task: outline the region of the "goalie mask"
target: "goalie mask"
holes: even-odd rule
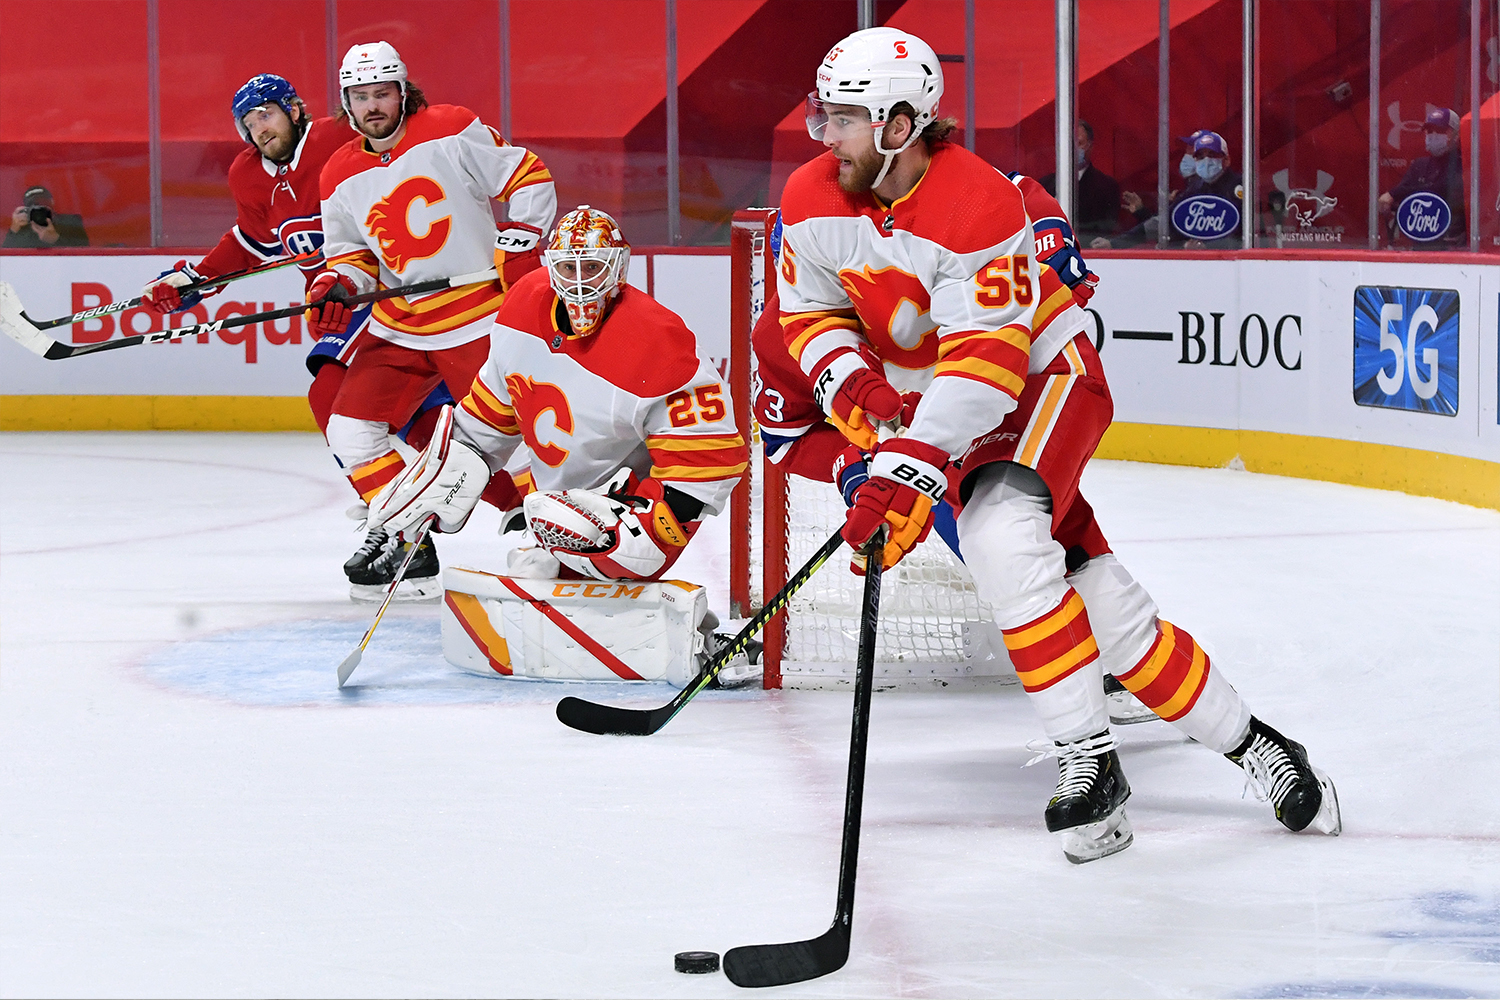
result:
[[[544,255],[551,285],[564,304],[574,335],[584,336],[595,333],[604,320],[612,302],[623,290],[628,269],[630,249],[613,218],[604,212],[583,204],[562,218]]]

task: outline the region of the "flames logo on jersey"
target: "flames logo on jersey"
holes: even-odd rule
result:
[[[382,259],[391,272],[401,274],[413,261],[434,257],[445,245],[452,228],[451,216],[443,216],[430,222],[424,234],[419,236],[411,230],[410,213],[415,202],[420,201],[427,207],[445,201],[445,192],[438,182],[424,175],[405,179],[386,197],[373,206],[365,221],[367,230],[378,242]]]
[[[555,468],[561,466],[569,454],[569,450],[550,443],[543,444],[539,439],[536,425],[542,414],[551,410],[553,422],[558,432],[571,436],[574,429],[574,419],[566,395],[561,388],[554,384],[536,381],[515,373],[507,374],[505,381],[525,441],[534,456],[549,466]]]
[[[931,298],[928,292],[916,276],[893,266],[879,269],[841,270],[839,278],[859,317],[867,339],[883,360],[910,370],[926,370],[938,361],[937,325],[930,317]]]

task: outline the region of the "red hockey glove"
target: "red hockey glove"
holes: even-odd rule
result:
[[[933,506],[943,498],[949,484],[943,469],[949,464],[949,456],[936,447],[911,439],[897,438],[878,446],[868,466],[870,478],[856,490],[841,534],[851,546],[859,550],[884,523],[890,527],[883,554],[883,568],[890,569],[928,535],[933,521]],[[857,557],[850,570],[862,575],[863,567]]]
[[[1100,278],[1094,273],[1090,271],[1071,288],[1075,303],[1081,308],[1086,307],[1097,287]]]
[[[319,338],[344,332],[354,313],[343,301],[358,292],[350,278],[335,271],[326,271],[319,274],[307,291],[305,300],[310,304],[316,304],[327,297],[328,301],[307,310],[304,315],[310,331]]]
[[[833,352],[819,364],[812,376],[815,401],[850,442],[866,451],[873,449],[878,439],[876,421],[895,422],[902,414],[902,397],[884,377],[879,359],[868,349],[845,348]]]
[[[521,277],[540,266],[541,262],[543,231],[528,224],[513,222],[502,225],[497,234],[494,257],[496,268],[500,275],[502,291],[508,291]]]
[[[144,307],[159,315],[180,311],[198,303],[202,297],[201,292],[191,292],[184,298],[180,289],[201,281],[206,277],[184,260],[180,260],[170,270],[163,273],[146,285],[141,294]]]

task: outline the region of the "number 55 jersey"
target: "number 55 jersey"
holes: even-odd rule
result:
[[[455,416],[455,434],[483,452],[492,470],[502,466],[522,439],[530,449],[533,487],[541,491],[600,487],[624,466],[642,478],[649,476],[704,503],[705,513],[720,513],[748,463],[748,447],[737,429],[727,388],[714,367],[698,356],[696,337],[675,314],[635,287],[625,286],[595,334],[574,336],[544,267],[526,275],[513,286],[496,316],[487,360]]]
[[[1057,280],[1041,281],[1042,266],[1034,258],[1034,231],[1019,187],[976,155],[948,143],[934,148],[927,171],[908,194],[886,207],[872,192],[846,193],[837,182],[838,159],[827,152],[793,172],[783,194],[779,293],[783,332],[791,356],[809,377],[832,352],[865,344],[884,362],[886,377],[898,389],[924,393],[908,435],[958,457],[1014,409],[1030,375],[1041,373],[1086,324],[1068,289]]]

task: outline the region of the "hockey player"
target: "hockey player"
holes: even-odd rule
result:
[[[752,348],[757,360],[757,382],[753,403],[767,457],[786,473],[837,485],[846,503],[852,505],[855,491],[867,478],[867,454],[877,441],[874,428],[862,422],[857,429],[841,423],[838,414],[825,414],[814,397],[810,382],[789,354],[779,320],[779,298],[773,293],[752,333]],[[1075,306],[1087,305],[1099,282],[1077,250],[1073,231],[1055,198],[1033,178],[1013,172],[1008,175],[1022,192],[1027,215],[1035,220],[1035,252],[1042,303],[1034,322],[1039,337],[1051,323],[1078,324]],[[1074,506],[1074,518],[1062,528],[1057,540],[1067,549],[1079,547],[1098,555],[1109,551],[1093,522],[1091,509],[1080,495]],[[1102,679],[1111,723],[1130,724],[1158,719],[1109,672]],[[962,561],[953,506],[945,499],[934,507],[934,528],[958,559]],[[918,392],[902,392],[902,413],[909,418],[921,397]],[[779,215],[769,240],[772,255],[779,257],[781,224]],[[911,320],[931,327],[926,315],[914,315]],[[1071,293],[1071,300],[1059,290],[1065,285]],[[920,378],[909,384],[926,383]]]
[[[437,515],[436,531],[451,532],[462,528],[479,497],[478,488],[524,442],[530,448],[533,491],[523,505],[534,544],[511,553],[512,576],[656,581],[673,566],[705,515],[720,513],[748,464],[748,447],[737,429],[727,388],[715,368],[698,354],[696,338],[678,316],[626,282],[630,247],[610,215],[584,205],[562,218],[545,254],[546,272],[527,275],[512,288],[495,319],[488,360],[451,420],[451,441],[443,421],[425,453],[370,502],[370,522],[392,532],[409,531],[429,515]]]
[[[248,146],[232,162],[227,179],[236,204],[236,222],[208,255],[195,265],[182,261],[147,284],[142,293],[144,305],[159,314],[189,310],[203,298],[198,292],[181,293],[186,285],[284,257],[320,251],[323,243],[319,178],[325,162],[349,140],[344,126],[334,118],[313,119],[289,80],[273,74],[256,74],[235,93],[230,106],[236,130]],[[314,380],[308,391],[309,405],[320,431],[326,431],[335,395],[370,315],[368,305],[356,311],[347,327],[317,339],[305,362]],[[373,545],[369,539],[344,565],[354,595],[379,600],[393,574],[396,552],[379,537]],[[441,384],[424,401],[408,423],[389,428],[414,448],[424,448],[439,406],[454,401]],[[322,254],[299,265],[308,286],[323,269]]]
[[[327,267],[308,288],[309,324],[321,337],[344,333],[353,317],[340,299],[363,292],[483,271],[493,264],[500,272],[496,280],[417,298],[394,297],[374,304],[368,328],[370,338],[359,347],[333,400],[326,433],[332,451],[359,496],[366,501],[403,471],[404,461],[387,436],[388,426],[403,426],[438,384],[467,388],[484,361],[494,314],[510,285],[538,265],[539,241],[556,213],[555,189],[544,164],[529,150],[511,145],[466,107],[428,104],[394,47],[384,41],[352,46],[339,70],[343,114],[356,135],[331,157],[321,173],[322,217]],[[415,597],[440,594],[436,553],[429,540],[418,553],[407,577]],[[491,497],[503,510],[512,491],[508,476],[497,474]],[[508,201],[511,221],[497,231],[490,200]],[[377,527],[366,539],[365,549],[377,549],[389,540]]]
[[[736,427],[727,389],[714,367],[698,356],[696,338],[677,315],[625,282],[630,249],[611,216],[582,205],[561,220],[546,252],[546,273],[527,276],[514,287],[496,317],[488,359],[454,416],[451,442],[441,463],[428,460],[445,445],[436,435],[423,457],[370,504],[370,522],[401,532],[436,512],[441,532],[462,528],[490,471],[501,468],[522,441],[531,449],[534,489],[525,499],[527,522],[538,543],[511,563],[516,575],[588,577],[603,580],[654,580],[671,567],[705,515],[719,513],[748,464],[748,448]],[[597,537],[580,539],[558,529],[579,513],[597,523]]]
[[[1113,416],[1108,385],[1079,313],[1070,321],[1046,322],[1046,311],[1065,290],[1049,293],[1034,267],[1035,234],[1017,185],[945,138],[954,124],[936,115],[943,84],[939,60],[925,41],[894,28],[873,28],[852,34],[828,52],[809,100],[808,127],[829,151],[792,173],[782,198],[781,320],[787,345],[829,418],[850,428],[903,419],[904,434],[873,445],[867,481],[856,488],[843,533],[857,547],[887,526],[884,565],[893,565],[931,530],[934,505],[947,497],[959,511],[956,531],[981,596],[993,607],[1011,658],[1059,759],[1058,789],[1044,811],[1048,829],[1063,834],[1065,856],[1078,864],[1125,849],[1133,837],[1123,807],[1129,791],[1109,728],[1100,676],[1106,667],[1145,704],[1199,742],[1242,767],[1288,829],[1338,833],[1340,824],[1334,785],[1310,765],[1304,749],[1258,719],[1186,631],[1159,618],[1153,601],[1110,552],[1077,487],[1082,470]],[[918,375],[928,377],[921,400],[905,420],[897,383]],[[930,330],[903,328],[911,306],[930,317]]]

